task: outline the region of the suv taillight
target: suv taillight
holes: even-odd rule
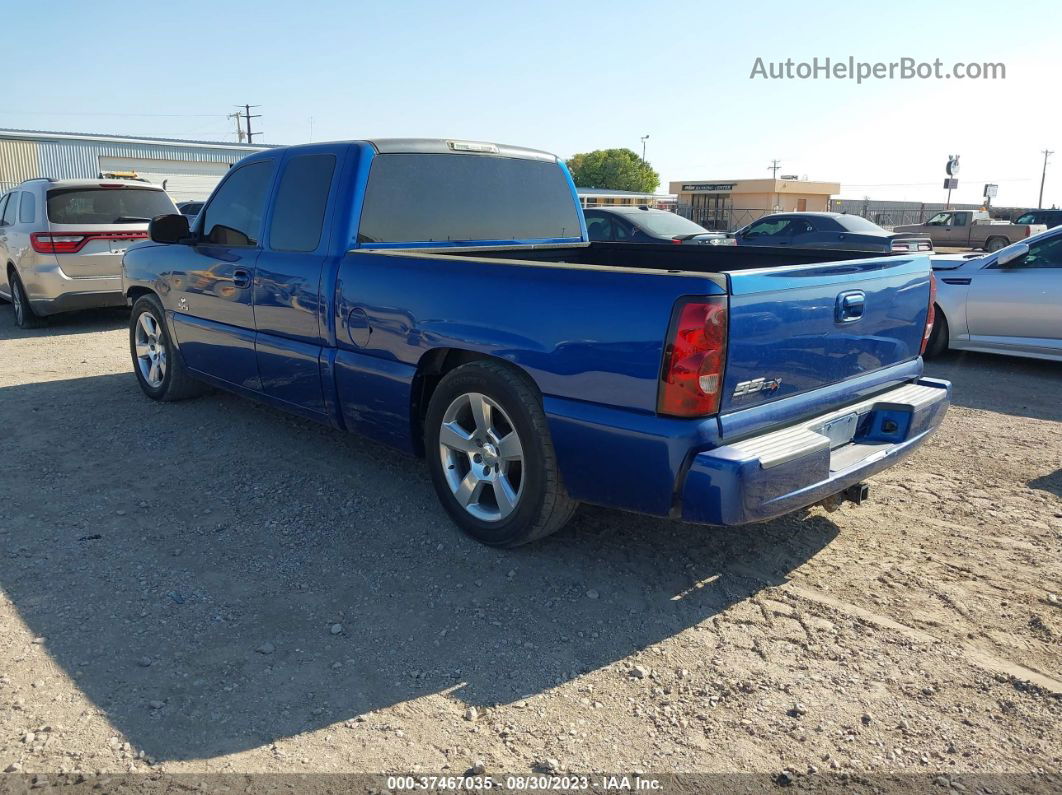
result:
[[[920,355],[924,354],[929,340],[932,333],[935,320],[935,302],[937,290],[936,285],[935,276],[932,272],[930,275],[930,294],[927,318],[920,350]]]
[[[76,253],[82,249],[89,240],[96,239],[120,241],[146,240],[149,234],[145,231],[105,231],[103,232],[89,232],[51,233],[43,232],[31,233],[30,237],[32,249],[37,253],[50,254]]]
[[[38,253],[75,253],[85,244],[85,235],[77,234],[31,233],[30,237],[32,249]]]
[[[686,299],[676,305],[665,350],[658,396],[658,413],[680,417],[696,417],[708,415],[718,411],[722,386],[727,334],[727,297]]]

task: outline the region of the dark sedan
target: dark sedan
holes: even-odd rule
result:
[[[675,213],[641,206],[615,207],[584,209],[589,239],[593,241],[636,243],[655,243],[732,245],[733,241],[724,233],[710,231]]]
[[[847,214],[823,212],[778,213],[765,216],[737,231],[734,236],[738,246],[764,246],[869,251],[891,254],[933,252],[932,242],[928,237],[907,233],[890,232],[862,217]]]

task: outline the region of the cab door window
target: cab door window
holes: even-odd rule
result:
[[[204,218],[201,228],[205,243],[231,246],[257,246],[261,237],[263,216],[272,179],[274,166],[272,161],[259,161],[239,168],[227,178],[203,212]]]

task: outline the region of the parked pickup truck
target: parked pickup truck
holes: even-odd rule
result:
[[[1047,226],[1040,224],[1013,224],[993,222],[986,211],[954,210],[937,213],[923,224],[896,226],[892,231],[918,233],[930,237],[935,247],[958,247],[981,248],[988,252],[994,252],[1010,244],[1046,230]]]
[[[426,457],[438,498],[458,525],[483,543],[509,547],[540,538],[564,525],[580,501],[701,523],[729,525],[759,521],[821,502],[864,497],[864,479],[914,451],[940,423],[949,404],[950,384],[922,377],[921,351],[932,328],[932,279],[928,257],[730,247],[589,243],[574,185],[562,161],[544,152],[485,143],[435,140],[381,140],[305,145],[255,153],[231,168],[191,227],[183,214],[155,217],[147,240],[124,256],[124,288],[131,304],[130,345],[135,375],[147,396],[163,402],[193,396],[211,384]]]

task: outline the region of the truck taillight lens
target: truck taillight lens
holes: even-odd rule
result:
[[[930,294],[927,318],[920,350],[920,355],[925,353],[926,348],[934,327],[935,317],[935,302],[937,290],[936,285],[935,275],[930,273]]]
[[[678,304],[674,310],[669,337],[666,345],[658,397],[658,413],[680,417],[696,417],[708,415],[718,411],[722,386],[727,334],[727,300],[725,296],[687,300]]]

